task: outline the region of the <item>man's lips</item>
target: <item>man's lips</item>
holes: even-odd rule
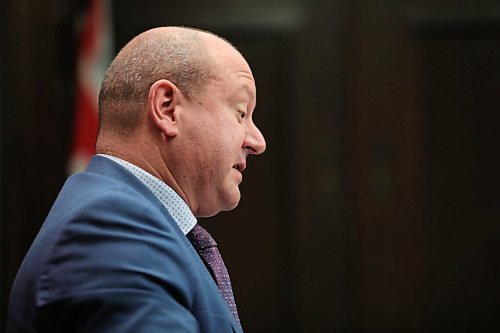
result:
[[[233,165],[232,168],[233,168],[237,170],[241,173],[246,169],[246,162],[242,161],[244,162],[240,162]]]

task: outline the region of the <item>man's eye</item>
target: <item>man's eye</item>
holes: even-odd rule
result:
[[[241,119],[245,118],[246,117],[246,113],[241,111],[238,111]]]

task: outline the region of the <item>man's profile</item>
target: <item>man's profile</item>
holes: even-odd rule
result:
[[[264,138],[252,119],[256,101],[256,89],[251,69],[241,54],[227,41],[211,33],[185,27],[163,27],[149,30],[135,37],[120,51],[110,66],[102,83],[99,99],[99,131],[96,144],[97,155],[93,157],[86,171],[69,177],[59,194],[19,270],[11,292],[7,332],[242,332],[228,274],[213,239],[197,222],[197,217],[209,217],[235,208],[240,200],[239,185],[242,181],[248,155],[262,154],[266,147]]]

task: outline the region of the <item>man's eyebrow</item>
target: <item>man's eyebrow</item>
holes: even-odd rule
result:
[[[256,96],[252,89],[247,85],[245,85],[244,88],[244,90],[247,94],[249,98],[252,103],[256,100]]]

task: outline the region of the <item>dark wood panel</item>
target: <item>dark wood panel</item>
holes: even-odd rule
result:
[[[398,6],[389,6],[390,1],[367,2],[357,1],[348,6],[350,20],[346,28],[347,39],[345,51],[348,119],[346,132],[349,139],[346,149],[346,157],[348,165],[349,197],[348,203],[351,210],[350,246],[351,250],[350,271],[352,294],[350,301],[350,330],[357,332],[419,332],[422,328],[422,292],[425,267],[423,262],[424,246],[419,197],[422,193],[419,182],[420,144],[420,129],[418,100],[419,78],[418,50],[406,28]]]
[[[462,26],[458,32],[452,29],[445,34],[428,32],[423,41],[425,72],[424,116],[426,132],[425,141],[425,183],[427,188],[425,219],[428,253],[427,259],[429,271],[426,299],[426,316],[432,331],[453,330],[476,331],[499,331],[500,321],[496,313],[500,292],[496,282],[499,276],[500,242],[500,197],[497,192],[500,185],[500,155],[498,147],[498,134],[500,130],[499,94],[500,60],[500,28],[494,33],[489,27],[482,36],[476,29],[474,39]]]
[[[494,132],[498,134],[498,56],[499,52],[498,19],[491,15],[497,7],[490,1],[461,3],[428,1],[406,3],[400,6],[390,6],[391,1],[357,2],[350,4],[350,39],[347,45],[347,97],[349,145],[350,156],[346,155],[353,187],[349,201],[353,208],[352,229],[352,330],[358,332],[440,332],[444,330],[472,331],[493,330],[499,326],[492,309],[500,291],[492,283],[498,275],[498,189],[498,151]]]

